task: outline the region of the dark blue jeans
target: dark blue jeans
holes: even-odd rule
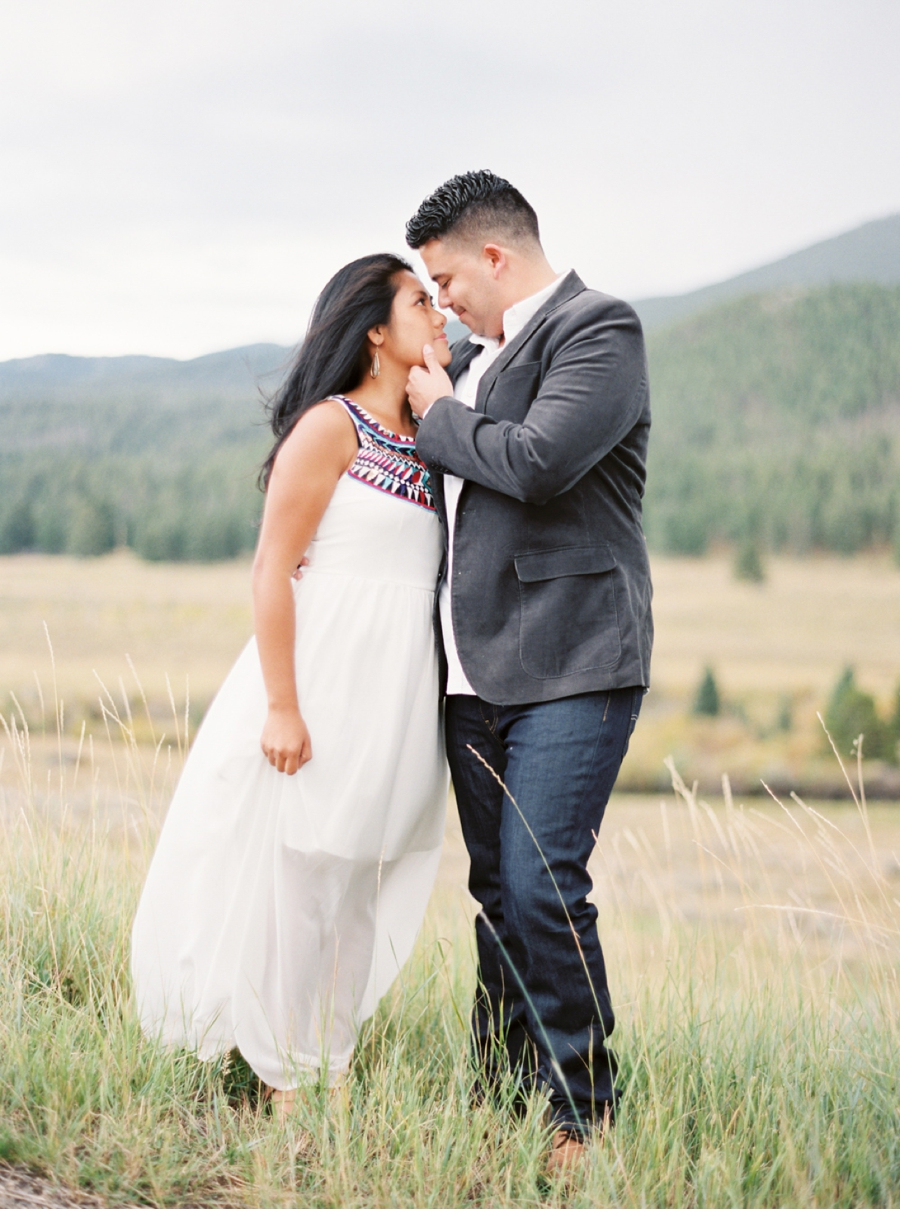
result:
[[[475,696],[452,695],[446,699],[447,750],[462,827],[471,860],[469,890],[482,907],[476,922],[479,980],[472,1015],[473,1043],[482,1086],[495,1086],[509,1070],[516,1074],[526,1089],[536,1082],[549,1095],[553,1125],[582,1133],[615,1107],[616,1058],[606,1042],[614,1026],[603,955],[596,927],[597,911],[586,899],[592,885],[587,868],[608,801],[640,709],[643,689],[631,688],[578,695],[549,702],[512,706],[492,705]]]

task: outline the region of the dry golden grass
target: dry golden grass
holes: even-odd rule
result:
[[[653,685],[623,773],[622,786],[633,790],[664,789],[670,781],[662,762],[672,753],[685,776],[710,791],[727,769],[741,791],[760,790],[760,777],[780,788],[836,793],[841,787],[838,771],[824,750],[816,712],[823,710],[831,687],[846,664],[855,664],[860,685],[876,694],[884,710],[900,678],[900,570],[887,556],[869,555],[846,559],[830,556],[771,560],[762,586],[734,580],[728,554],[701,559],[654,557],[656,640],[652,667]],[[65,704],[66,732],[77,734],[83,716],[96,720],[100,679],[121,706],[139,704],[138,676],[156,722],[171,733],[168,679],[181,715],[189,688],[193,727],[252,630],[248,560],[212,565],[152,565],[122,551],[95,560],[29,555],[0,558],[0,705],[12,691],[34,725],[41,720],[41,693],[52,696],[45,622],[54,647],[58,695]],[[719,720],[699,720],[689,715],[692,696],[706,663],[714,667],[727,710]],[[785,697],[790,701],[793,728],[780,733],[774,724]],[[894,774],[872,771],[872,786],[892,795]]]
[[[886,555],[864,555],[848,558],[813,556],[803,559],[773,558],[767,565],[767,580],[760,585],[737,581],[732,576],[730,558],[723,555],[701,559],[653,559],[654,605],[657,633],[653,667],[654,679],[666,693],[687,693],[696,687],[701,667],[712,663],[726,692],[803,693],[827,694],[845,664],[855,664],[859,681],[877,695],[888,696],[900,678],[900,568]]]
[[[826,693],[845,664],[855,663],[860,682],[886,697],[900,679],[900,570],[887,556],[867,555],[846,559],[830,556],[770,560],[766,582],[760,586],[734,581],[728,555],[699,559],[654,557],[656,641],[653,664],[654,684],[667,694],[689,694],[706,662],[714,665],[727,692]],[[0,687],[28,694],[34,686],[34,669],[47,669],[47,650],[41,623],[46,621],[53,639],[61,693],[93,696],[94,668],[110,687],[129,674],[124,654],[130,654],[150,698],[166,698],[165,673],[181,688],[188,676],[196,699],[209,699],[252,629],[247,560],[211,565],[149,565],[124,551],[96,559],[26,555],[0,557],[0,626],[3,636]]]
[[[13,690],[33,716],[37,701],[36,670],[45,684],[49,678],[50,665],[44,622],[53,642],[59,695],[70,706],[69,717],[73,723],[75,710],[95,703],[99,689],[96,675],[115,693],[122,681],[131,697],[138,692],[127,658],[131,658],[147,696],[161,718],[169,717],[167,675],[182,705],[187,681],[194,701],[207,704],[252,630],[248,560],[207,565],[145,563],[126,550],[90,560],[61,556],[25,555],[0,557],[0,635],[0,696]]]

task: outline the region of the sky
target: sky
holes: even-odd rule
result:
[[[557,271],[575,267],[588,284],[629,299],[692,290],[900,209],[900,71],[899,0],[464,0],[442,5],[413,0],[0,0],[0,360],[49,352],[99,356],[134,352],[185,358],[262,340],[290,344],[301,338],[313,300],[332,273],[355,256],[385,249],[404,252],[404,224],[426,194],[456,172],[487,167],[511,180],[537,209],[548,259]]]

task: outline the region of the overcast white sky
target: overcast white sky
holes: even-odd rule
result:
[[[590,284],[627,298],[687,291],[900,208],[900,0],[466,0],[442,5],[394,0],[0,0],[0,360],[53,350],[81,354],[151,353],[185,357],[259,340],[296,341],[318,290],[341,264],[368,251],[404,249],[403,225],[425,194],[455,172],[487,166],[512,180],[537,208],[548,254],[556,269],[575,267]]]

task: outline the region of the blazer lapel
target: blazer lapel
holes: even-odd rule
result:
[[[488,393],[499,374],[554,310],[587,288],[575,271],[570,271],[559,285],[557,289],[514,338],[505,345],[497,357],[486,370],[479,383],[476,396],[475,411],[484,413]]]
[[[475,356],[481,351],[482,347],[465,337],[454,344],[452,351],[452,359],[447,371],[454,386],[461,375],[468,367]]]
[[[437,472],[429,471],[431,490],[439,520],[446,529],[447,520],[446,505],[444,490],[443,475]]]

